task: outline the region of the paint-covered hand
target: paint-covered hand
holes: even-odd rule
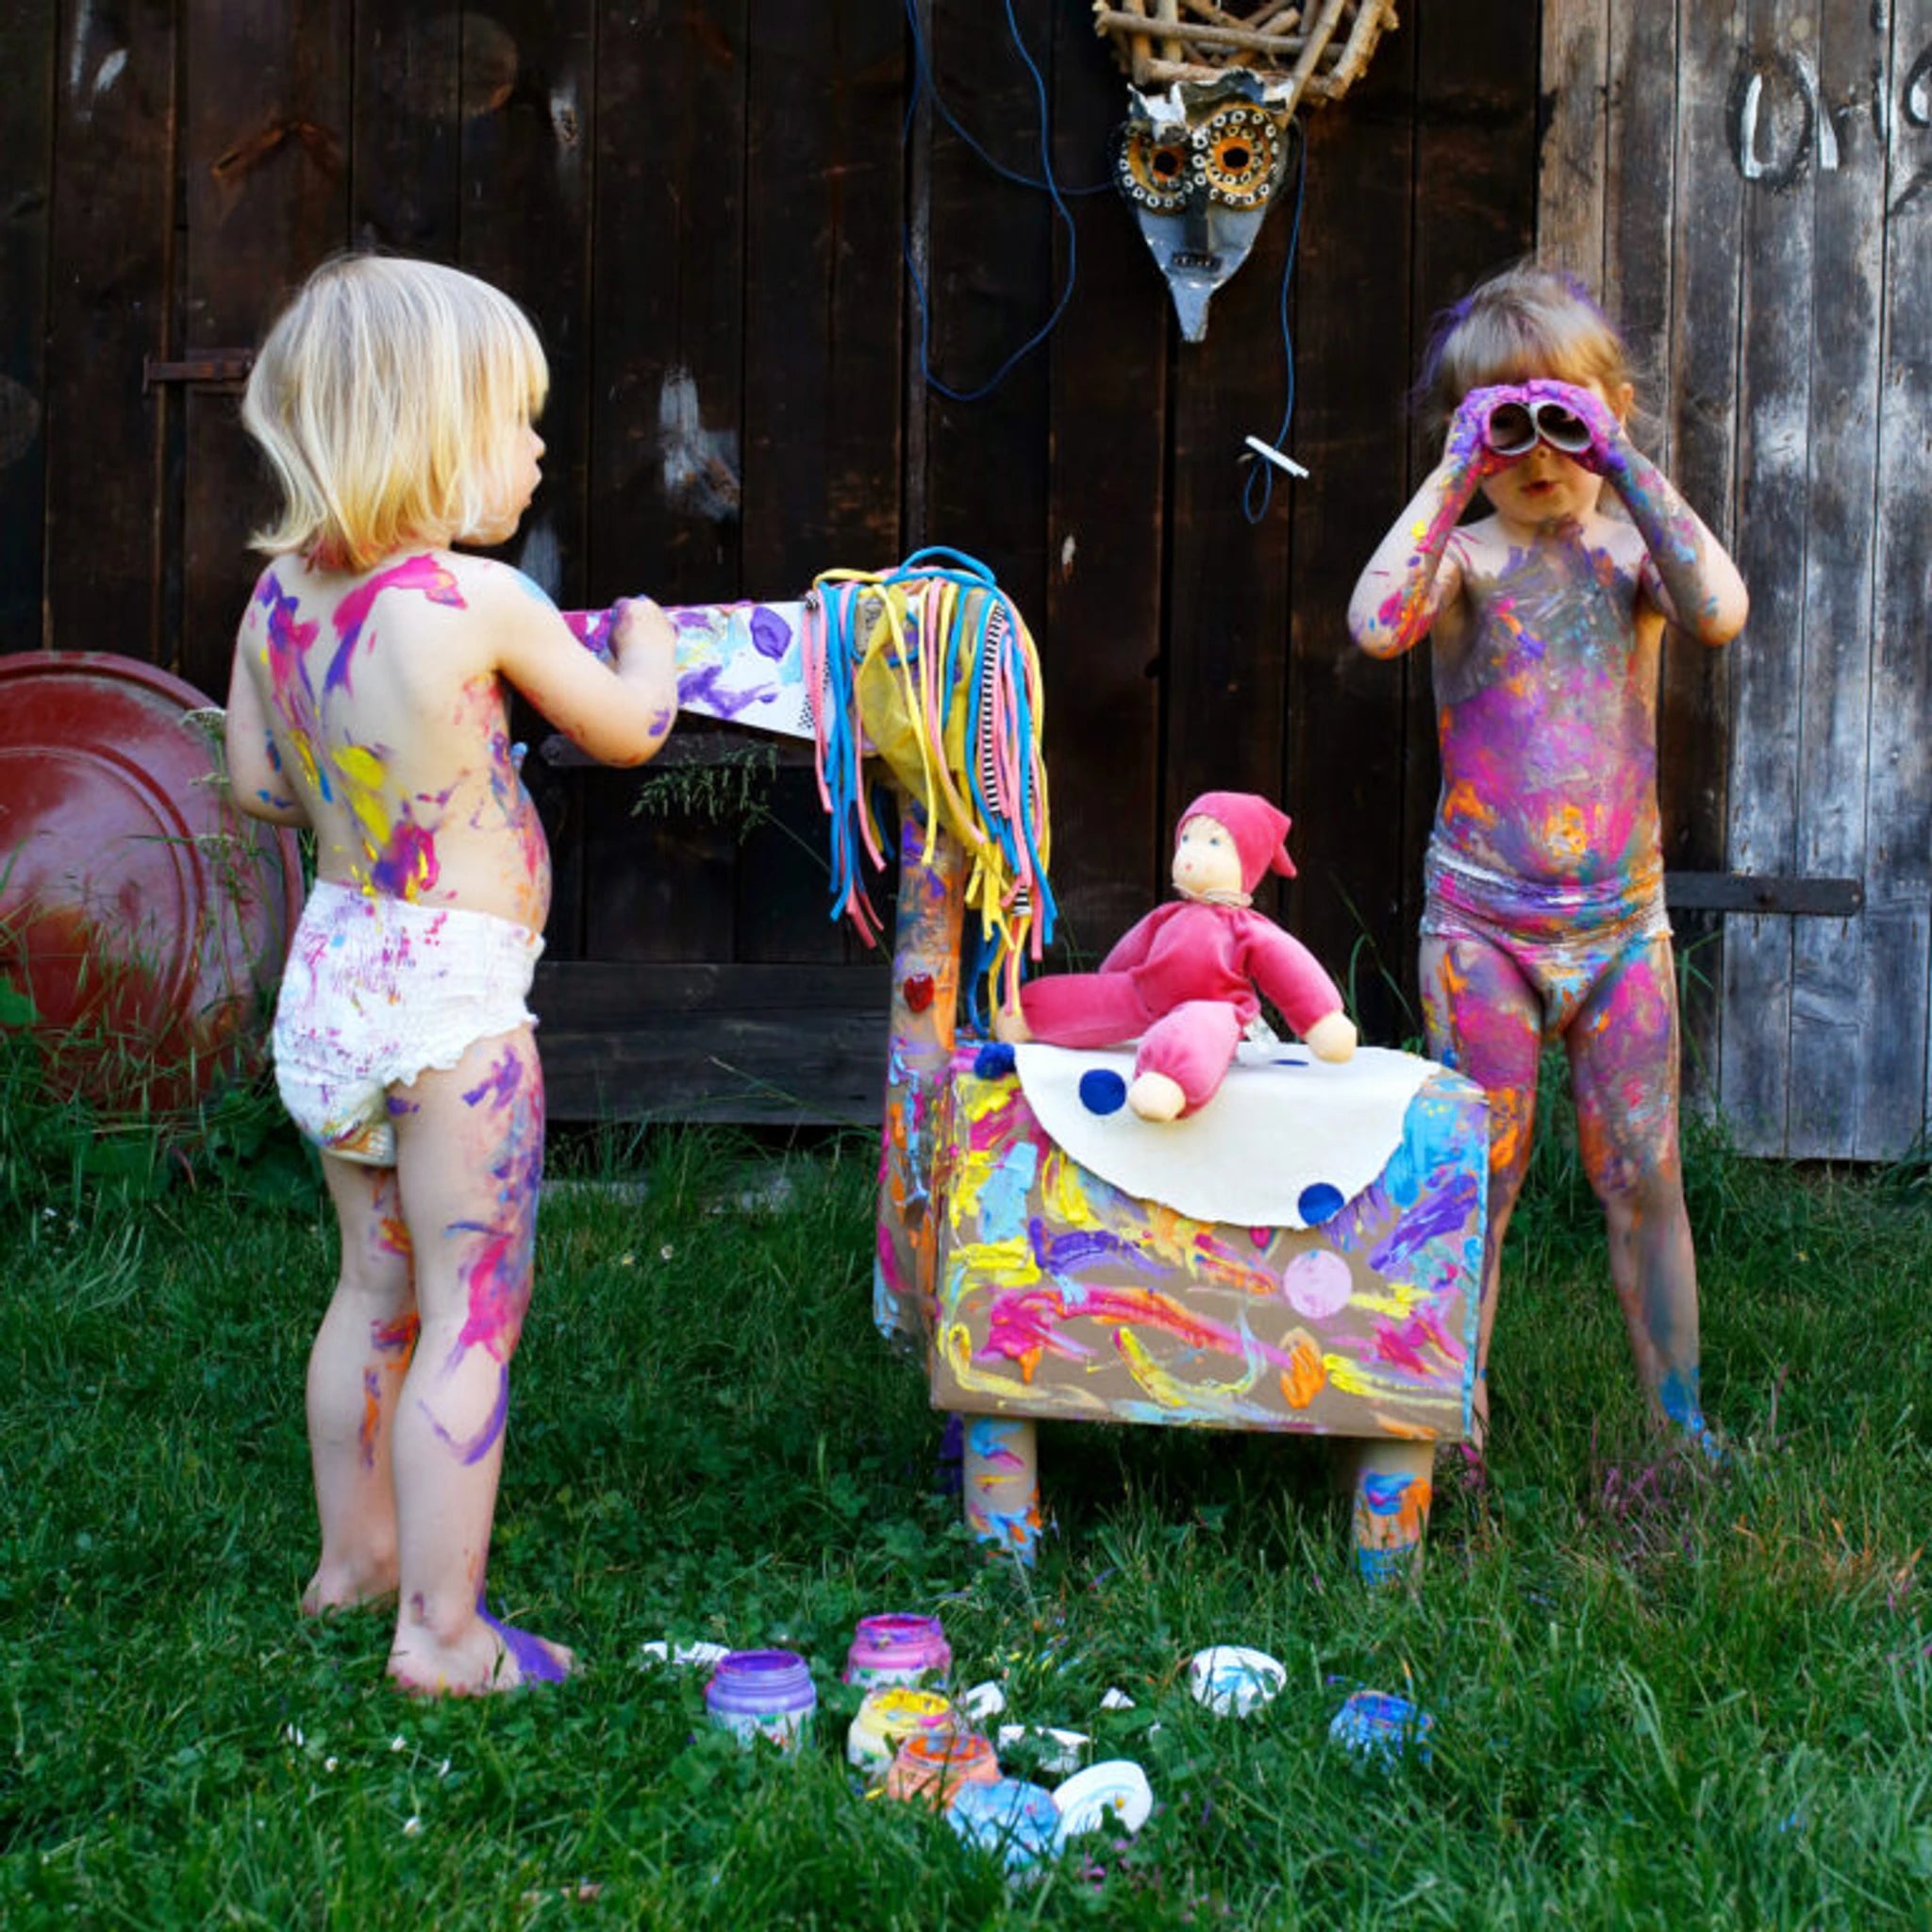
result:
[[[675,667],[675,633],[661,608],[650,597],[620,598],[613,607],[610,641],[613,661],[620,670],[641,658],[664,668]]]
[[[1526,449],[1505,454],[1494,448],[1491,436],[1491,420],[1497,410],[1511,406],[1527,410],[1524,391],[1516,385],[1497,385],[1475,388],[1465,393],[1451,421],[1445,441],[1444,459],[1457,474],[1476,481],[1499,473],[1520,458]]]
[[[1605,400],[1595,391],[1555,379],[1535,379],[1524,386],[1524,393],[1537,418],[1540,434],[1583,468],[1600,476],[1611,473],[1628,448],[1622,423]],[[1560,424],[1563,413],[1574,420],[1588,435],[1587,446],[1569,448],[1570,437],[1552,434],[1552,424]]]

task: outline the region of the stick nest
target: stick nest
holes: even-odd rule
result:
[[[1177,82],[1208,82],[1231,69],[1248,69],[1263,81],[1270,101],[1293,111],[1306,95],[1313,105],[1341,98],[1360,75],[1383,33],[1396,26],[1395,0],[1305,0],[1294,6],[1265,0],[1093,0],[1096,31],[1112,42],[1117,57],[1137,90],[1160,90]]]

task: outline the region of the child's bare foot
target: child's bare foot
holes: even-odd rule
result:
[[[516,1690],[531,1684],[563,1682],[573,1672],[576,1663],[573,1651],[492,1617],[479,1599],[476,1617],[452,1644],[440,1642],[420,1623],[399,1631],[388,1661],[387,1674],[398,1687],[415,1695],[486,1695]]]
[[[301,1615],[311,1617],[393,1601],[398,1586],[398,1571],[392,1558],[387,1565],[322,1564],[305,1589],[300,1601]]]

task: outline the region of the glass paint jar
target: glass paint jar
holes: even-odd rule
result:
[[[984,1735],[963,1730],[942,1730],[911,1736],[900,1747],[886,1776],[884,1789],[887,1798],[919,1801],[935,1809],[947,1808],[966,1785],[991,1785],[1002,1776],[993,1746]]]
[[[846,1750],[847,1763],[861,1774],[869,1786],[884,1780],[901,1745],[912,1736],[954,1729],[958,1721],[950,1700],[939,1692],[899,1685],[888,1685],[867,1691],[848,1729]]]
[[[1053,1853],[1058,1841],[1061,1816],[1054,1793],[1037,1784],[1003,1777],[989,1785],[963,1785],[946,1814],[949,1824],[962,1839],[1001,1858],[1009,1873],[1021,1873]]]
[[[951,1669],[952,1655],[938,1616],[891,1613],[858,1619],[842,1674],[845,1682],[867,1690],[888,1685],[917,1686],[943,1678]]]
[[[732,1651],[719,1660],[705,1690],[707,1708],[712,1724],[734,1732],[747,1748],[761,1737],[787,1752],[795,1751],[809,1734],[817,1701],[808,1668],[801,1656],[787,1649]]]

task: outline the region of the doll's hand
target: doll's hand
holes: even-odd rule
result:
[[[1358,1041],[1356,1026],[1339,1009],[1317,1021],[1303,1036],[1304,1041],[1318,1059],[1329,1062],[1341,1062],[1352,1058]]]
[[[1591,390],[1557,380],[1536,379],[1524,386],[1541,438],[1592,474],[1605,475],[1615,465],[1624,438],[1623,425],[1602,397]]]
[[[1518,448],[1498,450],[1492,438],[1491,422],[1499,410],[1506,413],[1517,409],[1528,423],[1527,398],[1523,388],[1512,384],[1475,388],[1465,394],[1453,415],[1445,442],[1444,458],[1457,472],[1479,480],[1503,471],[1528,452],[1535,441],[1533,430]]]
[[[1020,1004],[1016,999],[1011,1005],[1001,1004],[995,1007],[992,1016],[992,1028],[995,1039],[1003,1042],[1014,1045],[1030,1042],[1033,1037]]]

